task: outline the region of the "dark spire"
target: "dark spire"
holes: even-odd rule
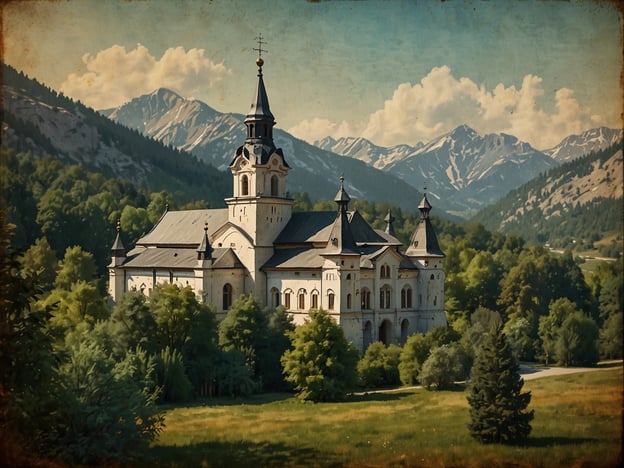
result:
[[[418,207],[421,213],[421,219],[427,218],[429,217],[429,213],[432,207],[427,198],[426,192],[425,192],[421,201]]]
[[[348,204],[350,200],[349,196],[344,189],[344,176],[340,177],[341,186],[334,200],[338,205],[340,211],[348,211]]]
[[[112,251],[112,257],[126,257],[126,250],[124,245],[121,239],[121,234],[120,236],[121,229],[120,220],[118,218],[116,228],[116,237],[111,249]]]
[[[350,228],[347,211],[350,198],[344,189],[344,177],[340,176],[341,186],[334,200],[338,206],[338,211],[337,216],[332,228],[326,250],[327,253],[336,254],[341,254],[345,253],[358,254],[357,246]]]
[[[443,257],[445,256],[440,247],[434,230],[429,217],[429,213],[432,208],[425,193],[418,207],[421,214],[421,219],[406,251],[406,255],[413,257]]]
[[[395,221],[395,217],[392,214],[390,208],[384,220],[386,223],[386,227],[385,232],[390,235],[396,238],[396,234],[394,229],[393,222]]]
[[[211,258],[213,251],[213,249],[209,241],[208,234],[208,224],[206,221],[204,228],[204,236],[197,250],[198,260],[206,260]]]
[[[244,122],[247,127],[247,136],[246,141],[251,142],[257,142],[268,143],[273,146],[272,132],[275,121],[274,117],[270,110],[268,98],[263,80],[262,68],[264,61],[261,56],[263,52],[268,52],[261,46],[267,42],[264,42],[261,34],[257,37],[258,43],[258,48],[254,48],[258,53],[258,57],[256,61],[258,68],[258,78],[256,92],[252,102],[250,111],[247,115]]]

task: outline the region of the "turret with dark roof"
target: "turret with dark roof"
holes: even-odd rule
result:
[[[116,227],[116,237],[113,244],[111,248],[112,253],[111,257],[112,257],[110,266],[117,266],[123,263],[126,257],[127,252],[125,247],[121,239],[121,229],[120,220],[118,219]]]
[[[446,257],[440,248],[438,242],[437,238],[429,217],[429,213],[432,207],[427,198],[425,193],[418,207],[421,215],[419,224],[415,232],[405,253],[411,257]]]
[[[197,259],[201,261],[212,260],[213,249],[210,243],[208,236],[208,224],[206,221],[204,228],[204,235],[200,244],[197,250]]]
[[[332,228],[327,246],[325,250],[327,254],[359,254],[355,240],[351,231],[348,216],[348,205],[350,198],[344,188],[344,177],[341,177],[341,186],[334,200],[338,206],[338,212]]]

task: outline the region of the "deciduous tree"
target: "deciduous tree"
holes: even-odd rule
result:
[[[292,384],[300,399],[318,402],[340,400],[344,398],[349,390],[353,388],[357,381],[357,373],[356,369],[358,357],[357,352],[345,338],[343,330],[325,310],[311,310],[310,319],[298,327],[290,334],[292,349],[286,351],[281,360],[286,378]]]

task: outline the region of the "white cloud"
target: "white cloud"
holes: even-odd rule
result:
[[[137,96],[151,92],[160,87],[170,88],[185,96],[191,95],[221,80],[230,73],[223,63],[215,63],[205,56],[205,50],[193,48],[186,51],[181,47],[167,49],[159,59],[153,56],[145,46],[138,44],[135,49],[128,51],[123,47],[118,45],[99,51],[95,56],[86,53],[82,58],[87,70],[84,74],[70,74],[61,86],[61,91],[67,95],[97,109],[115,107]]]
[[[581,107],[570,89],[562,88],[557,91],[552,101],[554,111],[547,112],[542,104],[545,99],[542,78],[531,74],[524,76],[520,89],[500,83],[490,90],[466,77],[455,78],[448,66],[433,68],[418,84],[403,83],[396,88],[391,98],[385,101],[383,108],[372,113],[366,125],[360,131],[344,134],[349,130],[356,130],[344,122],[338,124],[318,119],[304,121],[292,129],[299,137],[311,142],[328,135],[337,138],[343,136],[363,136],[379,145],[391,146],[403,143],[414,144],[420,141],[426,142],[462,124],[468,124],[481,134],[502,132],[512,134],[541,150],[554,146],[567,136],[604,123],[604,119]]]

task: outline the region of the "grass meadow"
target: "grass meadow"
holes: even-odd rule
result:
[[[482,445],[471,438],[466,427],[469,417],[465,389],[459,386],[456,391],[432,392],[421,389],[399,389],[395,392],[355,395],[341,403],[302,403],[289,394],[260,395],[240,400],[213,400],[191,406],[166,408],[164,430],[152,447],[146,464],[155,467],[176,467],[199,466],[213,467],[314,466],[380,467],[393,466],[450,467],[619,467],[622,462],[623,366],[609,369],[526,381],[523,388],[532,392],[530,408],[536,411],[530,438],[523,446]]]

